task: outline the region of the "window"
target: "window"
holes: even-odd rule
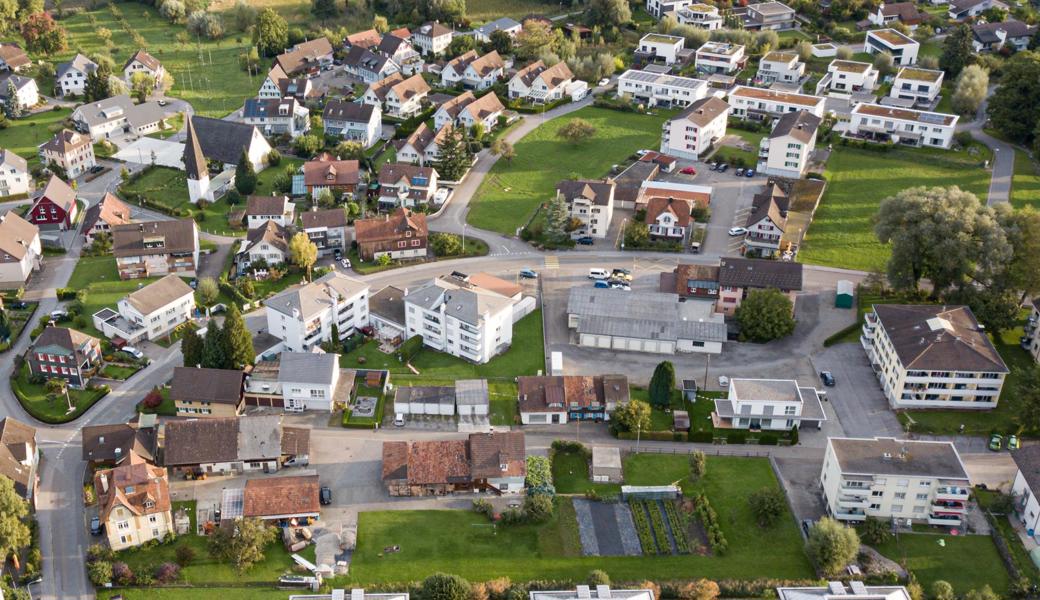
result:
[[[874,497],[882,497],[884,493],[883,491],[879,490],[875,490],[871,492],[871,496]]]
[[[928,494],[916,494],[915,499],[919,501],[924,501],[928,500]]]
[[[921,514],[925,512],[925,507],[921,506],[915,506],[912,511],[915,514]]]
[[[909,480],[905,479],[901,479],[897,481],[897,486],[903,488],[908,487],[909,483]]]
[[[894,497],[897,500],[904,500],[906,497],[906,493],[902,492],[897,492]]]
[[[903,512],[905,506],[901,505],[893,505],[891,511],[894,513],[899,513]]]

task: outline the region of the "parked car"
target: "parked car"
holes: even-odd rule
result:
[[[709,170],[712,171],[716,171],[720,165],[720,163],[716,161],[712,161],[714,162],[709,163]]]
[[[603,87],[609,85],[611,79],[607,78],[602,78],[604,79],[599,80],[598,85],[599,87]]]
[[[121,351],[139,360],[144,358],[145,355],[138,349],[132,346],[126,346],[121,349]]]
[[[50,314],[50,318],[56,321],[60,321],[68,318],[69,316],[67,311],[63,309],[55,309]]]
[[[1004,440],[1002,435],[998,434],[992,434],[989,441],[988,448],[991,451],[998,452],[1003,449],[1003,444]]]
[[[1021,446],[1019,438],[1014,434],[1010,434],[1007,439],[1007,450],[1018,450]]]
[[[330,505],[332,501],[332,496],[331,489],[327,486],[322,486],[320,489],[320,503],[323,505]]]
[[[756,173],[755,169],[751,168],[750,168],[745,171],[745,176],[749,178],[750,178],[754,177]]]
[[[833,375],[830,371],[820,371],[820,377],[824,385],[828,387],[833,387],[836,385],[836,381]]]
[[[349,259],[345,258],[340,261],[341,262],[341,266],[345,269],[350,269],[351,267],[351,263]]]
[[[584,236],[576,239],[575,242],[581,245],[594,245],[594,239],[590,236]]]
[[[609,278],[610,274],[606,269],[600,268],[590,268],[588,276],[591,279],[603,280]]]
[[[89,170],[90,173],[93,174],[99,173],[105,169],[106,168],[102,165],[93,165]]]
[[[608,281],[603,279],[594,281],[594,288],[604,289],[608,289],[611,287],[611,283]]]
[[[733,227],[728,230],[728,234],[731,236],[738,236],[747,234],[747,229],[743,227]]]
[[[631,291],[631,287],[628,283],[621,281],[613,281],[608,284],[611,289],[617,289],[625,291]]]
[[[729,165],[725,163],[721,163],[717,169],[719,173],[724,172],[729,169]]]
[[[448,197],[450,191],[449,188],[441,187],[436,192],[433,197],[434,203],[439,205],[444,203]]]
[[[729,378],[721,374],[718,378],[718,383],[720,387],[724,389],[728,389],[729,385]]]
[[[520,269],[519,276],[524,279],[537,279],[537,273],[533,270],[529,268]]]
[[[394,427],[403,427],[405,423],[404,413],[396,413],[394,421]]]
[[[102,529],[99,517],[95,516],[91,518],[90,525],[90,534],[96,536],[102,534]]]
[[[341,248],[335,248],[334,251],[334,257],[337,261],[338,260],[342,257],[342,252]]]
[[[696,174],[696,170],[694,167],[690,166],[682,169],[680,171],[682,174],[695,176]]]
[[[611,275],[613,278],[626,281],[627,282],[631,282],[633,278],[630,270],[622,268],[614,268]]]
[[[737,168],[735,171],[734,175],[737,177],[741,177],[744,173],[745,169],[743,168]]]
[[[160,106],[165,106],[167,105],[167,101],[163,99],[161,99],[157,101],[157,104]]]

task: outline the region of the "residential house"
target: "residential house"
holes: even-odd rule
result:
[[[289,245],[291,234],[286,227],[280,225],[275,221],[266,221],[261,225],[248,231],[246,238],[241,241],[234,260],[239,274],[243,274],[252,269],[274,265],[281,265],[287,263],[289,258]]]
[[[29,195],[32,185],[32,179],[26,160],[9,149],[0,149],[0,198],[11,196]]]
[[[715,409],[711,415],[714,427],[720,429],[741,429],[779,431],[789,431],[796,427],[801,430],[811,427],[820,428],[826,417],[818,392],[815,388],[799,385],[797,381],[777,379],[754,379],[732,378],[729,383],[727,397],[714,400]]]
[[[374,51],[388,57],[407,75],[419,74],[423,71],[424,63],[421,56],[407,40],[390,33],[385,33]]]
[[[427,254],[427,242],[428,230],[425,214],[413,212],[406,208],[399,208],[381,217],[356,220],[354,224],[359,256],[364,261],[372,261],[387,253],[394,260],[414,258],[425,258]]]
[[[166,110],[155,101],[150,101],[135,105],[129,96],[122,94],[91,103],[82,105],[75,109],[70,117],[78,130],[90,136],[92,141],[97,142],[123,134],[130,134],[140,137],[159,131],[166,117]]]
[[[840,94],[850,94],[858,92],[868,93],[873,91],[877,84],[879,76],[879,72],[872,64],[864,62],[835,59],[828,66],[827,73],[818,81],[815,91],[817,96],[832,92]]]
[[[896,75],[891,88],[890,97],[913,101],[915,106],[931,107],[941,93],[944,71],[912,67],[901,67]]]
[[[692,160],[696,160],[710,149],[726,135],[727,121],[730,108],[725,101],[715,96],[710,96],[694,102],[681,112],[663,124],[660,151],[669,155]]]
[[[729,94],[728,101],[731,107],[731,112],[733,116],[744,119],[760,119],[780,117],[784,114],[803,110],[808,111],[822,120],[825,113],[825,99],[821,97],[745,86],[737,86]]]
[[[521,23],[513,19],[506,17],[502,17],[485,24],[475,29],[473,33],[476,40],[482,43],[489,43],[491,40],[491,35],[497,31],[502,31],[514,39],[522,31],[522,27]]]
[[[105,307],[93,315],[93,321],[95,328],[111,339],[119,338],[131,344],[144,340],[156,340],[170,335],[176,328],[190,320],[195,309],[194,290],[179,276],[171,274],[128,294],[117,302],[116,311]]]
[[[470,50],[450,61],[444,66],[441,72],[441,87],[452,87],[460,84],[466,89],[482,90],[491,87],[504,75],[504,63],[497,51],[492,51],[481,56],[474,50]]]
[[[170,397],[175,403],[177,416],[185,416],[209,418],[236,417],[241,414],[243,407],[243,372],[236,369],[224,369],[204,368],[197,366],[175,367],[170,387]],[[170,445],[169,436],[166,445]]]
[[[874,11],[868,14],[867,23],[879,27],[890,27],[896,23],[900,23],[908,28],[912,33],[925,19],[928,14],[921,13],[913,2],[897,2],[889,3],[881,2]]]
[[[364,96],[363,101],[368,104],[380,105],[386,114],[399,118],[409,118],[422,112],[423,108],[422,103],[432,89],[419,73],[406,79],[400,73],[396,73],[370,85]]]
[[[675,293],[684,298],[709,300],[713,306],[719,295],[719,267],[710,265],[680,264],[671,272],[661,272],[659,291],[667,293]]]
[[[102,361],[100,341],[96,338],[76,330],[63,327],[47,326],[35,340],[27,353],[26,358],[31,373],[49,379],[62,379],[72,388],[85,388],[90,378],[95,375]]]
[[[400,71],[400,67],[389,57],[369,50],[360,46],[354,46],[348,52],[344,60],[344,68],[346,72],[359,78],[365,83],[372,83],[383,79]]]
[[[725,20],[716,6],[703,3],[693,3],[675,12],[676,21],[680,24],[693,26],[694,27],[711,31],[722,28]]]
[[[333,47],[327,38],[321,36],[315,39],[297,44],[288,51],[275,57],[275,62],[289,77],[301,74],[311,74],[319,72],[323,67],[333,65]]]
[[[0,215],[0,288],[7,289],[24,287],[31,272],[40,268],[42,259],[42,249],[38,227],[21,217],[12,209]]]
[[[360,142],[365,149],[369,148],[379,140],[381,132],[381,106],[364,103],[348,102],[334,99],[327,102],[323,112],[323,123],[325,135],[340,137],[346,140]]]
[[[146,222],[112,227],[112,249],[121,279],[130,279],[159,276],[174,273],[193,277],[199,264],[199,238],[198,229],[193,220],[189,219]]]
[[[781,83],[785,84],[798,85],[805,73],[805,63],[801,62],[797,52],[771,51],[762,57],[758,66],[757,77],[762,84]]]
[[[144,462],[155,463],[157,446],[157,429],[154,422],[154,415],[144,415],[131,422],[102,425],[89,425],[81,428],[82,447],[82,458],[92,468],[104,466],[117,466],[127,462],[128,457],[131,463]]]
[[[1014,511],[1021,521],[1026,531],[1037,531],[1040,520],[1040,502],[1036,496],[1040,489],[1040,446],[1030,445],[1011,452],[1011,456],[1015,463],[1017,470],[1011,489],[1011,495],[1015,500]]]
[[[162,463],[175,473],[239,474],[259,471],[274,472],[286,466],[305,465],[309,463],[309,449],[310,429],[283,425],[281,415],[222,417],[203,419],[171,420],[164,424]]]
[[[257,94],[257,98],[268,99],[278,99],[282,97],[281,81],[289,79],[289,77],[281,66],[275,63],[268,72]]]
[[[698,79],[631,69],[621,75],[618,79],[618,95],[626,95],[632,98],[634,102],[645,104],[649,106],[674,107],[684,107],[708,95],[708,82]]]
[[[13,104],[23,111],[30,109],[40,103],[40,97],[38,85],[33,78],[10,73],[0,74],[0,102],[9,107],[12,103],[10,99],[11,87],[13,86],[15,100]]]
[[[723,42],[707,42],[696,50],[696,68],[699,72],[732,74],[743,69],[747,61],[747,57],[745,53],[745,46]]]
[[[439,157],[439,150],[441,145],[454,128],[451,123],[445,124],[439,131],[435,132],[424,123],[420,123],[414,132],[405,139],[398,142],[396,156],[398,162],[415,164],[421,166],[430,166],[436,163]]]
[[[464,107],[470,103],[475,102],[476,98],[471,91],[467,91],[446,101],[440,105],[434,115],[434,128],[438,131],[448,124],[457,125],[459,117]]]
[[[316,199],[326,190],[330,190],[336,198],[356,194],[360,180],[360,168],[358,160],[340,160],[327,153],[322,153],[302,165],[304,187],[307,193],[312,199]]]
[[[1007,5],[997,0],[950,0],[948,8],[948,18],[952,20],[961,22],[977,17],[987,10],[994,7],[1007,9]]]
[[[338,272],[332,272],[308,283],[290,288],[264,301],[268,332],[284,342],[284,349],[293,352],[308,352],[332,338],[332,329],[336,328],[341,340],[350,337],[357,330],[369,325],[368,308],[369,285]]]
[[[517,285],[483,273],[469,276],[456,272],[449,276],[438,277],[425,284],[407,291],[405,295],[407,337],[422,336],[424,346],[477,363],[485,363],[511,346],[513,334],[513,323],[523,315],[516,306],[522,299],[522,289]]]
[[[430,204],[438,188],[438,174],[434,167],[395,162],[385,163],[380,167],[378,182],[380,186],[379,195],[380,209],[391,210],[398,207],[413,208],[417,206]]]
[[[166,72],[160,61],[143,49],[140,49],[132,55],[124,65],[123,70],[123,79],[128,85],[132,85],[134,75],[140,73],[152,78],[156,88],[162,86]]]
[[[318,90],[313,84],[313,80],[306,77],[298,77],[288,78],[281,79],[278,83],[278,89],[280,98],[292,98],[301,104],[305,104],[309,101],[317,99],[324,95],[325,92]]]
[[[310,110],[302,105],[293,97],[275,99],[250,98],[246,100],[242,110],[243,122],[249,125],[254,125],[267,135],[287,135],[294,138],[307,133],[310,128]]]
[[[300,213],[300,228],[317,247],[319,257],[331,256],[337,250],[344,254],[349,250],[348,223],[346,212],[342,207],[328,209],[316,209]]]
[[[867,586],[861,581],[851,580],[846,588],[844,583],[840,581],[829,581],[826,586],[812,587],[784,587],[776,588],[778,600],[831,600],[839,596],[846,600],[870,600],[883,598],[887,600],[908,600],[912,598],[904,586]]]
[[[68,184],[56,175],[51,175],[50,179],[39,196],[34,200],[30,209],[26,214],[30,222],[44,229],[57,229],[63,231],[75,227],[79,212],[79,204],[77,200],[76,193]]]
[[[571,421],[590,420],[597,421],[609,421],[611,413],[619,407],[628,403],[630,399],[630,390],[627,377],[623,375],[609,374],[593,376],[522,376],[517,378],[518,404],[522,424],[565,424]]]
[[[815,147],[818,130],[822,122],[820,117],[806,110],[799,110],[795,112],[787,112],[775,120],[771,133],[760,140],[757,170],[765,174],[798,179],[804,175]]]
[[[674,242],[685,246],[692,231],[693,220],[691,215],[694,203],[687,199],[658,196],[651,199],[647,204],[645,221],[648,226],[650,239]]]
[[[249,195],[246,200],[245,215],[247,229],[251,230],[263,226],[267,221],[272,221],[283,227],[288,227],[293,225],[295,221],[295,206],[287,196],[265,196]]]
[[[828,439],[820,480],[827,511],[835,519],[850,523],[862,522],[871,517],[887,522],[898,520],[938,526],[959,527],[967,510],[970,491],[969,477],[954,443],[946,441],[900,440],[892,438],[848,438],[832,437]]]
[[[24,50],[17,43],[11,42],[4,42],[0,44],[0,71],[18,72],[27,67],[31,66],[32,62]]]
[[[62,96],[82,95],[85,89],[87,76],[97,71],[98,65],[82,54],[78,52],[71,61],[58,64],[55,73],[56,85]]]
[[[733,16],[739,18],[745,30],[752,31],[772,30],[781,31],[798,27],[795,10],[780,2],[768,1],[747,5],[733,10]]]
[[[339,354],[304,352],[281,352],[272,360],[264,360],[257,363],[246,378],[245,387],[245,402],[247,406],[282,407],[285,411],[296,412],[307,410],[333,411],[336,404],[345,404],[350,401],[355,379],[354,370],[339,369]]]
[[[923,408],[938,409],[992,409],[996,407],[1008,368],[969,308],[965,306],[925,305],[875,305],[865,319],[861,341],[889,404],[895,409]]]
[[[402,600],[409,600],[409,592],[397,592],[379,593],[367,592],[363,589],[355,588],[351,589],[333,589],[327,594],[293,594],[289,596],[289,600]]]
[[[436,496],[462,492],[491,492],[499,494],[518,494],[524,491],[524,482],[526,475],[526,450],[523,432],[471,433],[466,440],[423,441],[407,442],[383,442],[382,480],[391,496]]]
[[[659,20],[669,13],[673,14],[681,10],[686,7],[690,6],[693,0],[647,0],[645,6],[647,13],[656,19]]]
[[[796,293],[802,290],[803,282],[803,264],[790,261],[760,260],[741,258],[722,258],[720,262],[719,279],[720,292],[715,311],[733,317],[737,308],[751,290],[776,289],[788,296],[791,301],[795,302]]]
[[[344,46],[348,49],[355,46],[361,46],[370,49],[377,47],[381,41],[382,36],[374,29],[369,29],[348,35],[344,41]]]
[[[603,180],[576,180],[568,179],[556,184],[556,196],[566,202],[571,219],[577,219],[582,224],[571,232],[571,237],[576,239],[588,236],[599,239],[606,238],[613,215],[615,183],[609,179]]]
[[[386,286],[377,293],[370,296],[369,303],[370,319],[375,335],[379,340],[390,342],[396,346],[404,340],[406,329],[406,318],[404,300],[405,290],[392,286]]]
[[[106,192],[101,201],[87,209],[81,229],[84,235],[86,244],[92,244],[95,238],[100,234],[111,235],[111,227],[119,225],[125,225],[130,223],[132,213],[130,207],[113,194]]]
[[[660,62],[666,65],[672,65],[678,62],[683,58],[685,42],[684,37],[655,33],[648,33],[639,40],[635,54],[648,62]]]
[[[744,237],[743,246],[744,251],[766,257],[773,257],[783,250],[787,250],[783,245],[783,237],[787,227],[787,216],[790,200],[785,190],[775,183],[769,183],[764,190],[753,197],[752,206],[745,223],[746,233]]]
[[[886,52],[893,56],[895,64],[901,66],[914,65],[917,61],[920,46],[918,42],[894,29],[880,29],[867,32],[863,51],[871,55]]]
[[[872,141],[897,143],[917,147],[924,146],[948,149],[952,146],[956,125],[960,116],[948,114],[914,110],[874,104],[860,103],[853,107],[850,122],[845,135]]]
[[[532,103],[549,103],[562,99],[568,87],[574,80],[574,76],[566,63],[562,61],[551,67],[546,67],[543,61],[537,60],[517,71],[508,83],[509,100],[517,99]]]
[[[67,177],[75,178],[97,165],[91,137],[68,129],[62,129],[49,140],[39,146],[39,154],[42,163],[46,165],[56,165],[65,171]]]
[[[0,475],[8,478],[13,482],[16,493],[33,507],[36,507],[37,490],[39,481],[38,472],[40,454],[36,436],[36,429],[7,415],[0,422]]]
[[[205,159],[223,164],[225,169],[233,169],[238,163],[244,150],[257,173],[266,167],[266,158],[272,148],[256,126],[220,119],[198,116],[188,117],[193,126],[198,143]]]
[[[166,469],[143,462],[136,462],[94,472],[93,480],[98,506],[98,517],[105,530],[108,542],[112,550],[118,551],[138,546],[153,540],[160,541],[167,535],[174,532],[168,477]]]
[[[239,490],[224,490],[224,506],[237,507],[240,500],[242,508],[241,514],[243,518],[258,519],[280,523],[308,522],[318,519],[320,514],[319,475],[306,475],[304,476],[287,476],[247,480],[240,496],[235,493]]]
[[[1028,49],[1031,41],[1036,35],[1038,27],[1034,25],[1030,25],[1015,19],[1009,19],[1001,22],[972,24],[971,29],[973,38],[972,42],[974,50],[979,53],[995,51],[1007,47],[1017,52]]]
[[[641,185],[634,203],[635,210],[649,210],[649,204],[658,198],[682,200],[692,206],[709,207],[713,188],[709,186],[661,181],[645,181]]]
[[[477,124],[481,124],[485,132],[489,132],[496,128],[498,121],[505,109],[496,94],[492,92],[464,105],[458,115],[456,125],[472,130]]]
[[[421,26],[412,33],[412,41],[420,50],[424,56],[435,55],[442,55],[448,48],[453,36],[453,31],[438,22],[427,22]]]

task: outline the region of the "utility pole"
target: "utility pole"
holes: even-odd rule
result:
[[[711,354],[707,352],[707,359],[706,363],[704,379],[704,383],[702,389],[706,390],[708,383],[708,373],[709,371]]]

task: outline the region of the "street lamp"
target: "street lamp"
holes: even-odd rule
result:
[[[639,452],[639,448],[641,435],[641,422],[637,424],[637,436],[636,453],[638,453]]]

